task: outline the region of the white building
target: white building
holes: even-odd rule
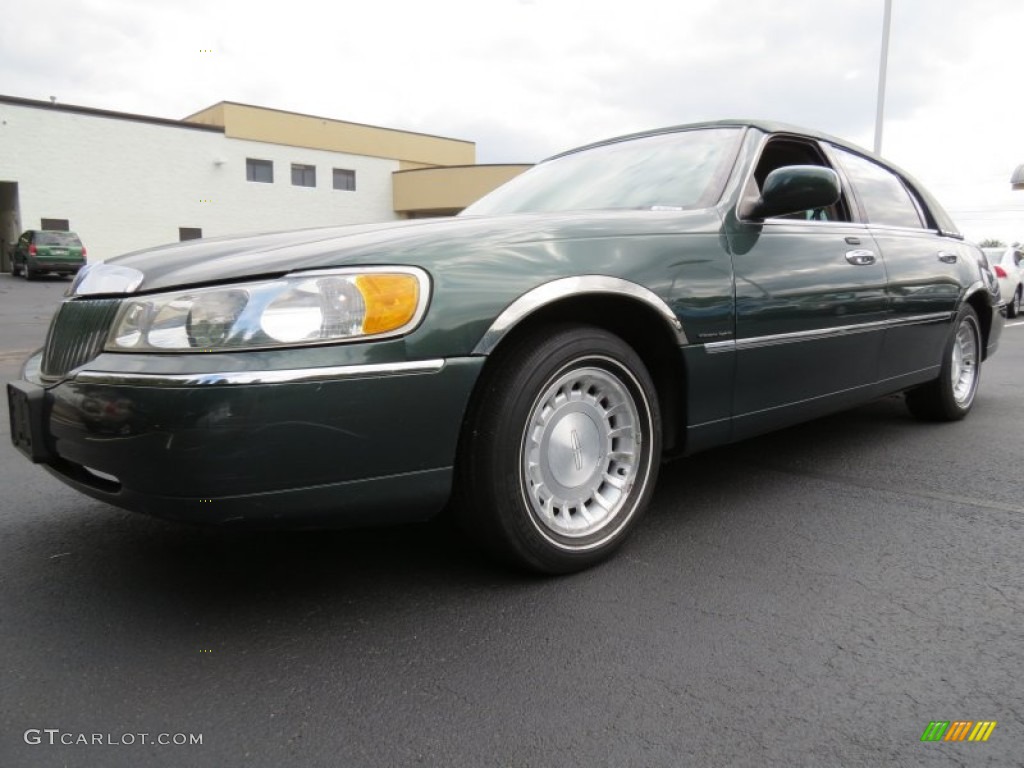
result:
[[[184,239],[335,224],[376,222],[421,215],[451,214],[520,171],[524,166],[475,166],[475,145],[471,142],[223,102],[179,121],[0,96],[0,255],[4,256],[21,231],[29,229],[67,229],[77,232],[88,249],[88,261],[98,261],[138,249]],[[420,170],[433,172],[427,177],[415,178]]]

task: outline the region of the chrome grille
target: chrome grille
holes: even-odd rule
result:
[[[56,378],[96,357],[101,351],[120,303],[119,299],[67,300],[60,306],[52,322],[48,333],[40,371],[44,377]]]

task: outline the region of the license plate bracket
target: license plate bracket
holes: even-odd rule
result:
[[[7,390],[10,421],[10,434],[13,445],[30,460],[34,463],[46,463],[52,458],[48,449],[44,428],[45,388],[23,381],[7,382]]]

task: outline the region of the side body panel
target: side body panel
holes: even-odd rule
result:
[[[931,379],[938,375],[944,346],[949,335],[953,314],[956,310],[965,285],[965,265],[960,251],[962,243],[946,238],[941,238],[933,231],[877,227],[871,229],[882,254],[889,277],[890,314],[891,324],[886,333],[880,371],[882,382],[893,386]]]
[[[772,409],[794,406],[805,401],[872,384],[878,377],[877,361],[882,347],[887,306],[885,270],[880,260],[857,266],[846,259],[847,252],[862,248],[870,237],[861,225],[843,223],[792,222],[770,219],[756,238],[750,238],[748,249],[733,253],[736,285],[736,390],[734,411],[739,434],[743,432],[742,422]]]

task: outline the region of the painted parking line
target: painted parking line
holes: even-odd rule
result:
[[[1007,328],[1020,327],[1024,327],[1024,321],[1018,321],[1011,323],[1006,323],[1004,327]]]

